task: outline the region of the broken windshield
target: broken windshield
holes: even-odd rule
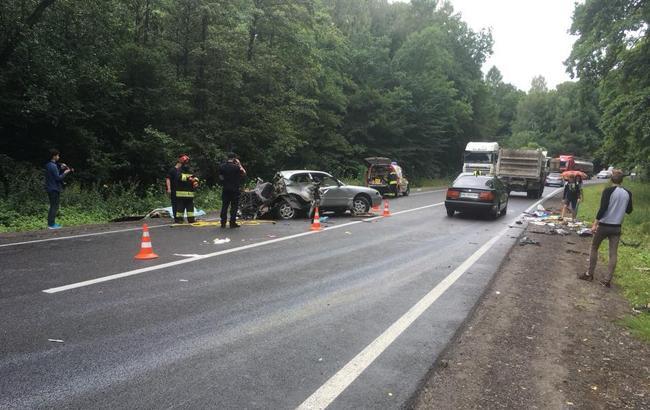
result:
[[[467,163],[492,163],[492,154],[488,153],[472,152],[465,152],[464,158],[464,162]]]

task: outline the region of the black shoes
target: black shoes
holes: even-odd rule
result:
[[[583,280],[589,281],[593,281],[593,275],[591,275],[587,272],[580,274],[578,274],[578,279]]]
[[[231,222],[230,224],[230,228],[238,228],[242,225],[240,225],[235,222]]]

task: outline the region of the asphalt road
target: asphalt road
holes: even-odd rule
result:
[[[390,200],[393,217],[368,219],[348,217],[331,218],[324,232],[309,233],[307,220],[248,226],[233,230],[216,227],[157,227],[151,230],[154,251],[161,257],[151,261],[136,261],[132,258],[139,248],[140,231],[132,230],[52,240],[48,238],[74,235],[75,231],[0,237],[0,408],[53,407],[94,408],[306,408],[396,408],[404,405],[421,384],[435,360],[475,304],[521,229],[512,220],[536,201],[512,196],[507,217],[494,220],[459,215],[447,218],[441,190]],[[214,240],[227,238],[230,242],[215,245]]]

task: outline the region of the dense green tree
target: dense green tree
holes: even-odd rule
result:
[[[228,150],[238,151],[252,175],[270,177],[277,169],[308,167],[328,169],[342,175],[356,175],[364,155],[384,155],[402,161],[411,176],[436,176],[457,172],[465,142],[510,135],[514,110],[521,93],[500,79],[484,79],[480,68],[491,51],[492,39],[489,31],[472,31],[446,1],[415,0],[410,3],[392,3],[385,0],[92,0],[8,0],[0,2],[0,149],[9,159],[42,167],[48,147],[57,146],[78,170],[77,179],[87,184],[120,181],[146,186],[160,182],[163,172],[180,152],[188,152],[202,176],[210,183],[216,182],[216,168]]]
[[[567,63],[568,71],[586,84],[598,86],[602,113],[599,125],[605,136],[605,142],[600,154],[606,162],[631,167],[638,165],[647,169],[650,165],[650,131],[648,127],[650,116],[650,73],[647,68],[650,61],[650,34],[647,29],[650,17],[650,2],[643,0],[588,0],[581,4],[576,4],[571,32],[578,37]]]

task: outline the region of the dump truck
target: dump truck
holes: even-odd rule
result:
[[[546,164],[546,158],[541,149],[532,150],[530,149],[504,149],[499,150],[497,166],[497,175],[501,181],[505,184],[509,193],[512,191],[526,192],[528,198],[540,198],[543,192],[547,169]]]

